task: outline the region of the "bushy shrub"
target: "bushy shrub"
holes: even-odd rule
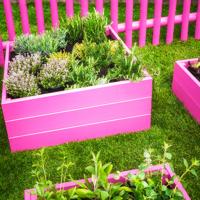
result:
[[[33,75],[19,70],[17,73],[14,71],[10,71],[10,73],[8,77],[5,81],[6,88],[9,95],[15,98],[25,97],[28,96],[32,96],[40,94],[41,92],[38,86],[36,77]]]
[[[128,55],[125,54],[125,52],[122,52],[118,54],[115,54],[115,56],[113,58],[114,67],[108,71],[108,73],[107,78],[110,80],[123,80],[127,79],[131,80],[135,80],[142,77],[142,68],[140,60],[138,58],[135,53],[136,47],[136,46],[130,51],[132,52]]]
[[[47,31],[42,35],[36,35],[32,34],[27,36],[28,35],[21,35],[15,38],[14,49],[15,53],[19,54],[29,54],[37,52],[41,52],[42,54],[47,55],[51,53],[56,52],[66,47],[66,43],[65,38],[66,31],[62,29],[56,29],[58,30]]]
[[[41,85],[44,89],[56,89],[62,87],[64,87],[67,80],[69,70],[68,67],[68,60],[64,59],[52,59],[45,64],[44,63],[42,70],[40,71],[39,78],[38,78]]]
[[[22,71],[30,73],[35,74],[37,73],[42,64],[42,58],[40,53],[34,53],[36,54],[27,55],[25,56],[20,54],[15,56],[11,62],[9,64],[9,72],[11,73],[15,72],[16,74],[18,71]]]
[[[57,52],[50,54],[48,60],[47,58],[48,61],[53,60],[59,59],[58,60],[60,59],[63,60],[65,59],[68,60],[71,58],[71,54],[66,52]]]
[[[105,28],[107,24],[107,21],[105,17],[100,15],[100,14],[95,11],[90,13],[89,12],[88,16],[83,19],[84,38],[85,41],[88,41],[98,43],[104,42],[107,38],[105,32]]]
[[[77,88],[82,87],[91,86],[96,84],[98,78],[97,77],[97,73],[94,67],[94,66],[96,63],[94,59],[89,57],[88,59],[87,57],[87,64],[85,65],[76,61],[76,63],[74,63],[72,68],[69,74],[69,82],[72,84],[67,86],[67,90],[69,88]]]

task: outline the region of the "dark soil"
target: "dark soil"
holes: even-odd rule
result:
[[[187,70],[191,72],[190,73],[194,75],[199,82],[200,80],[200,68],[197,68],[193,67],[192,63],[189,62],[188,65],[189,65],[187,69],[189,69]],[[199,61],[198,60],[198,62],[199,62]]]

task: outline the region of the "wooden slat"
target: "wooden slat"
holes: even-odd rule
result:
[[[3,45],[1,37],[0,38],[0,66],[2,66],[3,68],[4,62],[4,56]]]
[[[177,0],[170,0],[169,3],[169,12],[168,17],[167,32],[166,39],[166,43],[169,44],[173,41],[174,27],[175,22],[176,8]]]
[[[126,27],[125,28],[125,41],[126,45],[130,48],[132,48],[132,29],[133,13],[133,0],[126,0],[126,16],[125,23]]]
[[[181,35],[181,39],[182,41],[186,41],[188,39],[188,35],[189,21],[190,8],[191,4],[191,0],[184,0],[183,9],[182,22]]]
[[[118,0],[111,0],[111,9],[110,7],[111,11],[110,9],[111,15],[110,13],[111,17],[111,23],[112,27],[117,34],[118,32]]]
[[[19,0],[18,2],[19,4],[20,14],[22,26],[22,30],[24,34],[30,34],[30,30],[29,21],[28,11],[27,7],[26,0]]]
[[[43,9],[42,0],[35,0],[35,3],[36,17],[38,29],[38,33],[40,34],[44,33],[45,29],[44,18],[44,14]]]
[[[104,4],[103,0],[96,0],[96,11],[101,15],[103,15],[103,8]]]
[[[5,15],[6,19],[7,29],[10,42],[11,41],[13,41],[14,40],[16,35],[15,32],[15,28],[13,19],[12,8],[10,0],[3,0],[4,8]]]
[[[155,0],[154,3],[155,1],[154,14],[154,20],[153,35],[153,45],[158,45],[160,41],[160,32],[161,22],[162,10],[162,6],[163,0]]]
[[[57,28],[59,26],[59,22],[58,11],[57,0],[50,0],[50,8],[51,14],[52,26],[53,28]]]
[[[198,0],[198,6],[197,13],[196,22],[195,35],[195,39],[200,39],[200,0]]]
[[[74,4],[73,6],[73,0],[66,0],[66,13],[67,17],[69,17],[70,18],[74,16],[74,6],[73,8]]]
[[[141,1],[140,2],[140,23],[139,38],[139,46],[141,47],[145,46],[146,42],[146,31],[147,27],[146,26],[147,16],[148,0],[143,0]]]
[[[88,15],[88,8],[89,4],[88,6],[88,0],[80,0],[81,12],[81,16],[83,17]]]

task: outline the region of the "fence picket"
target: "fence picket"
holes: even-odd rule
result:
[[[146,42],[146,28],[147,30],[146,24],[147,16],[148,0],[142,0],[144,1],[140,1],[140,23],[139,38],[139,46],[141,47],[145,46]]]
[[[177,0],[170,0],[169,3],[169,10],[168,19],[167,30],[166,43],[169,44],[173,41],[174,28],[175,18],[176,12],[176,8]]]
[[[73,0],[66,0],[66,15],[70,18],[74,16],[74,9],[73,4]]]
[[[35,0],[35,3],[36,17],[38,29],[38,33],[40,34],[44,33],[45,29],[44,20],[44,16],[43,9],[42,0]]]
[[[96,0],[96,11],[101,15],[103,15],[103,8],[104,4],[103,0]]]
[[[89,4],[88,6],[88,0],[80,0],[81,12],[81,16],[83,17],[88,15],[88,8]]]
[[[111,0],[111,9],[110,7],[111,11],[110,9],[111,15],[110,13],[111,17],[111,25],[113,29],[117,34],[118,32],[118,0]]]
[[[3,45],[1,37],[0,38],[0,66],[3,66],[4,64],[4,56]]]
[[[132,47],[132,28],[133,12],[133,0],[126,0],[126,13],[125,26],[126,24],[125,29],[125,41],[126,45],[130,48]]]
[[[191,0],[184,0],[183,8],[182,21],[181,36],[181,40],[186,41],[188,39],[188,35],[189,21],[190,8],[191,4]]]
[[[19,0],[18,2],[19,4],[20,14],[22,26],[22,30],[24,34],[30,34],[30,29],[29,22],[28,11],[27,7],[26,0]]]
[[[52,26],[53,28],[57,28],[59,26],[59,22],[58,11],[57,0],[50,0],[50,10],[51,14]]]
[[[162,6],[163,0],[155,0],[154,15],[154,20],[153,35],[153,45],[158,45],[160,41],[160,32],[161,22],[162,10]]]
[[[197,13],[196,22],[195,35],[195,39],[200,39],[200,0],[198,0],[198,6]]]
[[[7,29],[10,42],[11,40],[12,42],[15,38],[15,28],[13,19],[12,8],[10,0],[3,0],[4,10],[6,19]]]

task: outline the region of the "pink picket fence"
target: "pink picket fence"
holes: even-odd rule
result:
[[[148,19],[148,0],[140,0],[140,19],[137,21],[133,21],[134,9],[134,0],[126,0],[125,19],[125,23],[119,23],[118,20],[119,3],[118,0],[110,0],[110,19],[112,27],[116,32],[125,32],[125,41],[128,47],[132,47],[132,35],[133,31],[138,31],[139,36],[139,40],[138,42],[140,47],[145,46],[146,42],[147,28],[153,28],[152,44],[157,46],[160,42],[160,30],[162,26],[166,26],[166,43],[169,44],[173,41],[174,35],[174,28],[176,24],[181,24],[181,32],[180,39],[185,42],[188,38],[188,35],[190,22],[195,22],[195,33],[194,37],[197,39],[200,39],[200,0],[198,0],[197,11],[192,13],[190,12],[191,4],[191,0],[183,0],[183,11],[181,15],[176,15],[177,0],[169,0],[169,7],[168,16],[162,17],[163,0],[154,0],[154,19]],[[13,41],[16,35],[13,15],[12,12],[12,5],[10,0],[3,0],[6,21],[9,41]],[[18,0],[18,3],[20,12],[22,28],[22,32],[25,34],[30,34],[30,24],[28,16],[28,11],[27,4],[26,0]],[[42,0],[35,0],[35,7],[38,33],[41,34],[45,31],[45,26],[43,4]],[[58,5],[57,0],[49,0],[51,15],[52,27],[56,29],[59,25]],[[89,8],[89,0],[80,0],[80,16],[87,16]],[[66,17],[73,17],[74,13],[74,4],[73,0],[66,0]],[[95,0],[95,5],[96,11],[103,15],[104,5],[104,0]],[[3,50],[7,43],[2,41],[0,36],[0,64],[1,66],[4,62]]]

